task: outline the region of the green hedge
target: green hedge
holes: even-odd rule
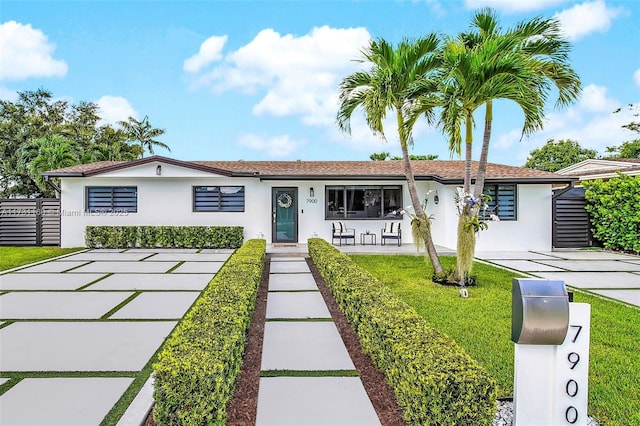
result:
[[[593,233],[594,237],[603,244],[606,249],[623,250],[640,253],[640,176],[631,176],[619,174],[619,177],[613,178],[607,181],[597,180],[583,183],[587,204],[586,209],[590,213]]]
[[[158,425],[224,425],[226,421],[226,405],[233,393],[242,362],[248,329],[251,321],[262,274],[266,249],[265,240],[249,240],[232,256],[209,284],[200,297],[165,342],[154,365],[155,383],[153,416]]]
[[[92,248],[214,248],[218,249],[227,248],[237,248],[242,245],[244,228],[240,226],[87,226],[85,236],[86,246]]]
[[[389,289],[324,240],[320,239],[308,239],[309,253],[342,310],[356,332],[364,350],[384,374],[392,389],[409,425],[490,425],[496,413],[496,385],[494,379],[486,372],[450,338],[434,329],[408,305],[394,296]]]

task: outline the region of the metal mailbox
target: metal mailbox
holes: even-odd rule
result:
[[[569,303],[567,290],[563,281],[551,280],[529,279],[514,278],[512,292],[512,341],[519,344],[546,345],[562,345],[567,333],[569,324]]]

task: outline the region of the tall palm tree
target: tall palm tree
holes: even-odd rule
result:
[[[162,142],[154,139],[164,134],[166,130],[152,127],[147,116],[145,116],[141,122],[130,116],[127,121],[120,121],[119,123],[127,135],[128,140],[140,143],[141,153],[140,155],[143,159],[145,150],[148,150],[150,154],[154,155],[154,147],[159,147],[167,149],[170,152],[169,146]]]
[[[362,51],[363,57],[357,61],[369,66],[369,70],[356,72],[344,78],[340,85],[340,105],[337,117],[338,125],[343,132],[350,133],[350,119],[356,109],[361,108],[365,114],[366,123],[375,135],[385,138],[383,121],[389,111],[395,113],[399,140],[403,156],[404,169],[410,197],[415,214],[423,231],[426,250],[436,275],[443,276],[443,271],[431,235],[430,223],[419,198],[407,148],[413,143],[412,130],[415,119],[408,112],[408,106],[414,101],[410,96],[416,84],[421,83],[424,87],[438,68],[439,62],[438,55],[440,40],[436,34],[432,34],[414,41],[403,40],[395,48],[384,39],[372,40],[367,48]],[[432,118],[434,104],[429,102],[429,97],[425,95],[422,99],[423,108],[422,113],[428,118]]]
[[[523,22],[503,33],[494,12],[488,8],[476,13],[472,22],[472,31],[446,41],[443,58],[444,74],[442,80],[443,109],[440,119],[444,132],[449,135],[449,142],[452,152],[462,153],[462,129],[464,124],[465,168],[463,188],[459,203],[459,212],[456,277],[463,285],[470,273],[475,247],[475,233],[484,227],[479,217],[486,171],[493,116],[493,100],[504,99],[515,102],[524,113],[523,136],[530,134],[542,128],[545,104],[552,84],[559,90],[559,96],[555,106],[564,106],[574,101],[580,93],[580,80],[568,63],[569,43],[561,37],[558,20],[537,18]],[[471,193],[472,133],[474,125],[474,111],[485,105],[485,123],[482,149],[474,189]]]

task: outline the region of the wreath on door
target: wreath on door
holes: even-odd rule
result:
[[[281,193],[277,198],[277,202],[279,207],[285,208],[289,208],[292,204],[292,198],[289,194],[285,193]]]

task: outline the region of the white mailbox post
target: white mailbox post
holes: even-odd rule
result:
[[[514,412],[514,424],[518,426],[559,425],[587,425],[588,373],[590,321],[590,305],[582,303],[569,303],[566,288],[563,281],[528,279],[513,279],[512,308],[512,339],[515,343]]]

